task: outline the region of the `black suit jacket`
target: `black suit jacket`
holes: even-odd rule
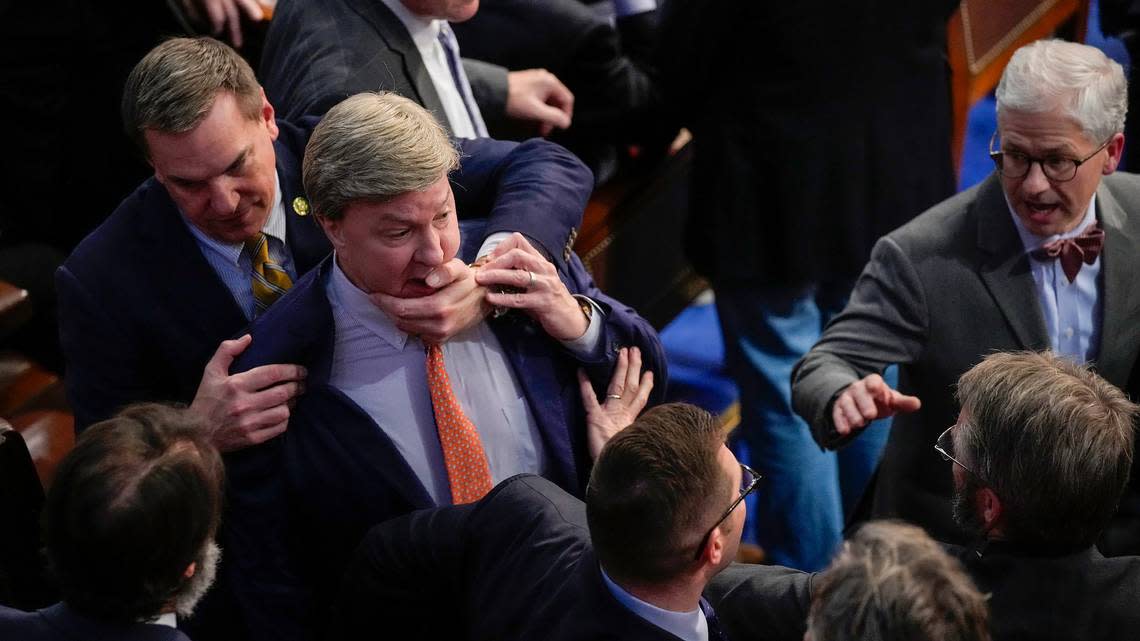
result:
[[[951,114],[945,26],[958,1],[868,0],[830,3],[723,0],[669,0],[663,4],[660,65],[667,104],[693,133],[694,160],[687,248],[695,268],[718,285],[749,285],[759,282],[786,285],[855,278],[876,239],[955,191],[950,149]]]
[[[57,273],[61,343],[67,360],[67,388],[79,429],[109,417],[126,404],[142,401],[190,402],[195,395],[204,367],[222,340],[235,336],[248,322],[231,293],[206,260],[165,188],[151,177],[75,250]],[[555,145],[537,139],[519,144],[488,140],[460,141],[461,168],[451,174],[459,217],[489,217],[483,232],[520,231],[561,269],[593,180],[588,170],[568,152]],[[302,129],[279,120],[280,135],[274,146],[287,217],[286,240],[299,276],[309,271],[330,252],[330,245],[315,220],[292,209],[293,198],[303,195],[300,160],[314,119],[306,119]]]
[[[142,623],[123,625],[108,624],[93,620],[76,612],[65,604],[61,603],[35,612],[24,612],[0,606],[0,639],[15,641],[190,641],[188,637],[178,630],[164,625]]]
[[[1140,556],[1105,558],[1094,547],[1066,554],[1027,554],[1018,550],[1016,545],[992,541],[979,554],[971,549],[951,547],[950,552],[961,560],[981,591],[990,595],[990,625],[993,641],[1113,641],[1140,636],[1140,608],[1136,605],[1140,592]]]
[[[523,474],[502,482],[481,501],[470,505],[422,510],[377,526],[367,535],[346,575],[340,612],[327,639],[364,639],[380,620],[415,620],[418,639],[585,641],[622,640],[631,641],[676,640],[674,636],[636,616],[617,601],[605,586],[590,542],[584,504],[543,478]],[[709,638],[717,639],[713,628]]]
[[[366,91],[392,91],[415,101],[430,111],[445,128],[449,129],[447,117],[419,52],[403,24],[380,0],[283,0],[278,3],[267,35],[259,73],[269,99],[283,117],[295,119],[305,115],[322,116],[330,108],[349,96]],[[504,118],[508,72],[501,67],[464,59],[464,66],[475,98],[488,125]]]

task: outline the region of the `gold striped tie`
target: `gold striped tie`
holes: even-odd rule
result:
[[[256,236],[246,241],[244,247],[250,253],[252,272],[251,284],[258,314],[263,312],[293,285],[292,280],[286,271],[278,264],[271,259],[268,252],[268,237],[263,233],[259,232]]]

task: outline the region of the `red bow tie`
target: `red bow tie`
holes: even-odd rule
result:
[[[1074,281],[1081,268],[1082,264],[1093,264],[1102,250],[1104,243],[1105,233],[1098,222],[1088,227],[1082,234],[1071,238],[1055,240],[1030,253],[1035,259],[1045,261],[1059,258],[1063,270],[1070,284]]]

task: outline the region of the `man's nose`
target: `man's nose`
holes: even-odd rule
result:
[[[224,176],[212,181],[210,189],[210,198],[211,208],[216,212],[226,214],[232,213],[237,207],[240,197],[234,182],[227,177]]]
[[[424,265],[436,266],[443,263],[444,259],[444,252],[441,243],[441,236],[438,230],[433,226],[428,226],[428,230],[421,235],[420,241],[417,247],[415,257],[418,262]]]
[[[1029,193],[1039,193],[1051,188],[1051,185],[1044,172],[1041,162],[1036,160],[1031,162],[1028,172],[1024,178],[1022,184],[1022,188]]]

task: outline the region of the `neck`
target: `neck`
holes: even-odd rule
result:
[[[659,584],[644,584],[624,581],[611,577],[615,583],[624,590],[638,599],[662,609],[677,612],[689,612],[698,608],[702,591],[704,587],[704,582],[695,580],[695,577],[680,577],[667,583]]]

